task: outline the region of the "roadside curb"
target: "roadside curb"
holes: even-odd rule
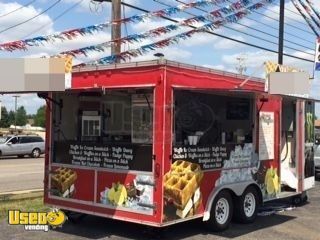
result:
[[[16,191],[10,192],[6,192],[0,193],[0,202],[3,201],[21,200],[26,199],[30,199],[39,197],[43,197],[43,189],[33,189],[31,190]]]

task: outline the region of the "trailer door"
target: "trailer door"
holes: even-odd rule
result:
[[[304,117],[304,124],[300,124],[302,125],[300,126],[304,128],[304,136],[304,140],[302,144],[302,149],[301,149],[304,153],[302,164],[303,164],[302,167],[301,176],[303,176],[303,181],[302,190],[307,190],[313,187],[315,183],[315,176],[314,171],[315,167],[314,160],[315,139],[314,132],[314,106],[315,106],[314,102],[310,101],[303,101],[302,106],[302,109],[304,104],[304,113],[302,117]]]
[[[264,200],[270,200],[278,197],[278,195],[280,192],[280,170],[279,172],[280,164],[280,153],[279,149],[280,139],[280,118],[281,102],[280,98],[276,97],[270,97],[270,95],[261,95],[257,97],[256,106],[257,111],[256,118],[256,127],[257,131],[256,144],[256,151],[259,156],[259,167],[257,175],[257,182],[260,186],[262,191]]]

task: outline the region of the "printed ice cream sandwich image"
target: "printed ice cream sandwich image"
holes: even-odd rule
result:
[[[52,192],[55,195],[60,196],[66,198],[70,198],[72,197],[75,190],[75,189],[74,185],[77,179],[77,173],[71,169],[65,168],[59,168],[55,170],[51,176],[51,180]]]
[[[187,161],[179,160],[172,164],[169,172],[165,174],[164,179],[164,191],[165,203],[164,212],[166,220],[178,219],[181,218],[181,219],[195,215],[202,201],[202,197],[200,189],[201,182],[203,177],[203,173],[199,164],[192,163]]]
[[[106,183],[103,191],[100,192],[100,203],[106,206],[113,208],[122,208],[122,210],[129,209],[132,211],[138,211],[143,212],[148,214],[152,214],[154,206],[153,203],[154,182],[152,176],[141,175],[137,175],[134,179],[129,181],[121,182]]]

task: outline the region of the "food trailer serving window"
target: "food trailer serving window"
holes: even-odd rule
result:
[[[231,151],[241,147],[244,153],[242,159],[251,158],[254,126],[254,113],[255,109],[254,100],[250,95],[242,94],[202,91],[192,91],[181,90],[175,91],[174,98],[175,102],[173,155],[173,161],[180,160],[185,160],[199,164],[203,170],[217,169],[223,167],[224,161],[229,159]]]
[[[139,89],[132,89],[128,90],[111,90],[104,93],[100,92],[84,92],[55,93],[55,99],[63,101],[63,107],[53,106],[54,130],[53,139],[55,148],[54,151],[53,162],[58,163],[77,165],[89,167],[97,167],[124,170],[147,171],[152,171],[152,150],[153,128],[153,90]]]

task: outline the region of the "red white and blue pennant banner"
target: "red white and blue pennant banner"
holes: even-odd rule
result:
[[[251,4],[252,4],[252,0],[240,0],[227,6],[213,11],[207,14],[183,20],[176,23],[150,30],[140,34],[134,34],[121,38],[95,45],[73,50],[62,52],[59,54],[66,55],[71,55],[74,57],[81,55],[87,56],[88,53],[93,52],[102,52],[111,47],[115,43],[119,43],[123,44],[128,43],[137,43],[150,38],[158,37],[165,34],[178,30],[186,26],[192,26],[193,24],[216,21],[218,19],[222,21],[215,22],[219,25],[224,21],[233,22],[237,20],[235,14],[239,11],[243,10]],[[229,14],[231,13],[234,15],[229,16],[225,14]]]
[[[317,31],[317,30],[313,24],[311,19],[306,15],[300,7],[297,1],[296,0],[291,0],[291,1],[300,14],[302,16],[309,26],[313,31],[317,37],[320,37],[319,31]],[[298,1],[300,2],[299,0]]]
[[[142,46],[140,48],[134,49],[120,53],[120,54],[108,56],[100,59],[83,64],[77,66],[90,65],[99,65],[115,63],[118,59],[125,61],[134,57],[137,57],[159,48],[163,48],[171,45],[179,43],[181,40],[185,40],[191,38],[194,34],[214,30],[228,23],[235,23],[249,14],[251,14],[253,10],[256,10],[266,5],[275,1],[276,0],[264,0],[248,7],[244,10],[228,16],[221,20],[215,21],[196,28],[187,32],[182,33],[160,41]]]
[[[26,50],[32,46],[39,46],[44,43],[51,43],[57,41],[71,40],[76,38],[80,36],[91,35],[97,32],[102,31],[114,24],[133,23],[143,22],[149,19],[156,18],[160,18],[166,16],[170,16],[177,13],[182,12],[188,9],[198,7],[203,7],[220,4],[228,2],[228,0],[198,0],[190,3],[184,4],[179,5],[174,7],[171,7],[157,11],[141,14],[133,15],[133,16],[114,21],[98,24],[76,29],[69,30],[44,36],[40,36],[33,38],[5,43],[0,44],[0,50],[5,51]],[[227,12],[229,11],[227,8],[223,10]]]

